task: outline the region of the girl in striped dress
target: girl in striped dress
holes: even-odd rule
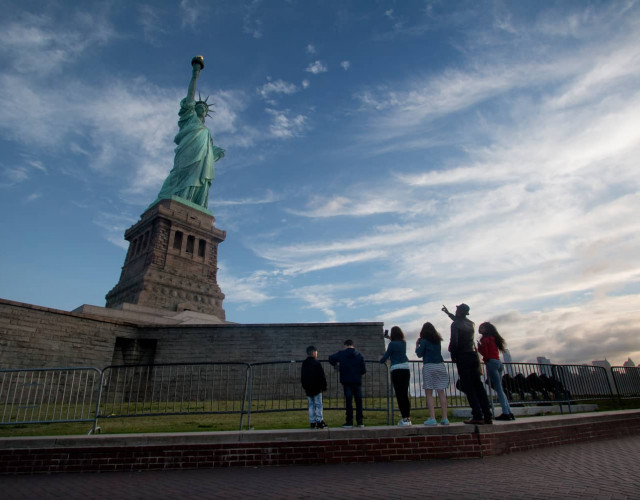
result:
[[[441,425],[448,425],[447,400],[445,390],[449,384],[449,378],[441,352],[441,343],[443,339],[431,323],[427,322],[423,326],[416,344],[415,352],[418,357],[423,358],[423,386],[429,411],[429,419],[424,422],[424,425],[431,426],[437,425],[434,407],[433,390],[437,391],[442,409]]]

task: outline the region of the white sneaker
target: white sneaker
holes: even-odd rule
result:
[[[411,420],[407,418],[408,419],[402,419],[398,422],[398,426],[410,426],[412,425]]]

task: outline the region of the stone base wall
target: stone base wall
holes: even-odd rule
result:
[[[125,238],[130,244],[118,284],[106,295],[106,307],[113,308],[125,303],[130,303],[173,311],[189,310],[214,315],[224,321],[226,313],[222,307],[224,296],[217,283],[217,273],[218,245],[224,241],[226,233],[214,226],[215,218],[209,213],[205,213],[200,207],[196,208],[183,199],[162,199],[142,214],[140,220],[125,232]]]

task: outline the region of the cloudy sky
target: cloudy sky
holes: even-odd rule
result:
[[[104,305],[104,295],[117,283],[127,247],[122,235],[154,198],[172,166],[179,100],[186,94],[192,55],[206,57],[198,88],[215,102],[215,115],[207,120],[216,144],[226,150],[210,192],[210,207],[228,238],[219,248],[219,278],[228,320],[242,323],[384,321],[386,326],[401,325],[413,342],[422,323],[431,320],[447,339],[449,321],[439,308],[468,302],[474,322],[493,321],[505,337],[515,361],[533,361],[542,354],[555,362],[581,363],[606,358],[615,364],[640,357],[640,3],[634,1],[342,1],[286,0],[77,1],[0,1],[0,202],[2,237],[0,248],[0,297],[65,310],[84,304]]]

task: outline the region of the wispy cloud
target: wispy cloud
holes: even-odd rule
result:
[[[187,26],[192,27],[197,26],[198,22],[203,22],[206,18],[207,9],[205,7],[199,0],[180,0],[179,8],[181,23],[183,27]]]
[[[139,16],[136,18],[142,27],[145,39],[150,43],[159,46],[161,38],[167,33],[167,28],[164,26],[161,13],[159,12],[157,8],[147,4],[138,5]]]
[[[93,222],[104,231],[104,236],[108,241],[124,250],[128,249],[129,244],[123,237],[125,231],[136,222],[136,218],[130,216],[112,212],[98,212]]]
[[[227,206],[250,205],[255,205],[273,203],[279,200],[279,197],[272,192],[271,190],[267,190],[265,196],[261,198],[246,198],[235,200],[230,200],[216,199],[215,203],[217,207],[218,206]]]
[[[221,261],[219,273],[218,281],[225,292],[225,302],[237,304],[246,304],[257,305],[275,298],[270,294],[269,290],[271,282],[271,276],[267,273],[259,272],[253,273],[246,277],[240,277],[233,275]]]
[[[13,168],[9,167],[5,167],[2,172],[4,177],[8,180],[8,183],[4,185],[12,185],[26,181],[29,177],[28,170],[24,167],[15,167]]]
[[[76,14],[70,18],[64,26],[47,15],[36,15],[24,14],[20,20],[4,22],[0,27],[0,53],[7,54],[6,59],[15,73],[28,74],[30,78],[41,79],[52,73],[60,72],[65,65],[74,61],[90,47],[104,44],[116,37],[114,30],[107,20],[98,12],[90,14],[85,12]],[[28,60],[37,61],[37,71],[33,72],[33,66],[23,63]]]
[[[173,138],[176,130],[178,103],[186,90],[160,88],[142,79],[130,80],[112,80],[105,82],[98,88],[63,79],[55,85],[42,85],[16,75],[0,74],[0,84],[7,91],[0,96],[0,108],[3,112],[0,121],[0,127],[12,140],[55,150],[66,149],[88,159],[87,167],[107,175],[113,172],[114,165],[131,165],[126,174],[129,179],[123,192],[131,194],[148,193],[158,188],[170,169],[173,156]],[[225,143],[241,143],[251,135],[236,129],[237,115],[245,106],[243,97],[234,91],[219,91],[210,96],[215,104],[213,117],[207,120],[208,125]],[[298,130],[295,121],[290,126],[291,134]],[[241,140],[234,140],[235,135],[241,136]],[[93,113],[85,113],[90,108]]]
[[[328,71],[328,66],[324,63],[318,60],[308,65],[305,71],[314,74],[318,74],[323,73]]]
[[[280,79],[273,81],[269,81],[257,89],[258,93],[264,98],[269,98],[273,94],[282,94],[289,95],[294,93],[298,91],[298,88],[295,84],[286,82]]]
[[[243,20],[243,32],[250,35],[256,39],[260,39],[263,35],[263,22],[258,16],[257,12],[263,0],[251,0],[245,7],[245,14]]]
[[[334,196],[327,198],[315,195],[307,204],[307,209],[288,209],[288,212],[299,216],[317,218],[324,218],[340,216],[359,217],[388,213],[399,214],[421,214],[426,215],[434,212],[436,200],[418,200],[414,203],[408,205],[405,199],[400,198],[394,199],[390,194],[389,187],[385,185],[385,189],[380,189],[377,196],[374,191],[368,191],[364,196],[356,198],[341,196]]]
[[[504,331],[517,360],[532,360],[543,353],[558,362],[581,362],[594,357],[604,341],[608,351],[625,357],[640,352],[637,339],[639,319],[640,263],[636,254],[640,243],[640,224],[634,214],[640,212],[640,181],[637,175],[637,159],[640,154],[640,80],[640,53],[633,29],[621,30],[617,36],[603,42],[576,25],[570,32],[587,38],[581,43],[531,58],[530,54],[490,57],[408,84],[400,82],[359,94],[365,123],[374,123],[361,135],[361,147],[388,141],[377,150],[402,155],[395,173],[325,194],[316,191],[303,207],[289,208],[289,214],[321,221],[328,218],[358,219],[357,231],[293,245],[263,244],[254,247],[254,251],[288,276],[298,276],[322,270],[368,266],[373,281],[391,283],[389,291],[370,294],[366,277],[350,289],[301,287],[299,297],[331,318],[339,318],[345,308],[357,308],[365,304],[379,304],[379,317],[416,330],[423,321],[432,320],[445,333],[449,324],[439,310],[442,303],[470,302],[476,320],[495,319]],[[411,161],[410,151],[424,149],[429,156],[434,143],[458,150],[454,160]],[[501,17],[500,30],[520,31],[514,19]],[[419,135],[438,133],[436,141],[423,140]],[[612,322],[606,311],[615,311],[621,322]],[[379,225],[382,213],[390,223]]]
[[[292,137],[301,135],[306,128],[307,124],[307,117],[301,114],[295,114],[288,110],[277,110],[268,108],[265,110],[272,118],[271,124],[269,128],[270,133],[273,137],[281,139],[287,139]]]
[[[344,61],[341,61],[340,65],[345,71],[349,70],[349,69],[351,65],[350,61],[346,60],[342,60]]]

